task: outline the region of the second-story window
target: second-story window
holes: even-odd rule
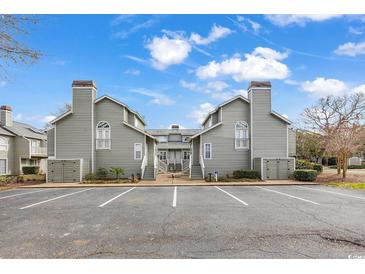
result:
[[[109,123],[104,121],[102,121],[98,123],[96,129],[96,149],[110,149],[111,147],[111,131]]]
[[[6,138],[0,137],[0,151],[8,151],[8,140]]]
[[[249,130],[248,125],[247,123],[243,121],[240,121],[235,123],[235,148],[238,149],[242,149],[249,148]]]
[[[184,151],[183,155],[183,159],[185,160],[189,160],[190,155],[189,152],[190,151]]]

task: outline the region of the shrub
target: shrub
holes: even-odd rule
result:
[[[294,171],[294,178],[299,181],[315,181],[317,176],[317,171],[315,170],[311,170],[299,169]]]
[[[296,163],[296,169],[313,169],[314,164],[306,160],[297,160]]]
[[[84,179],[87,181],[92,181],[96,180],[96,175],[93,173],[90,173],[86,174]]]
[[[114,174],[117,180],[119,180],[120,176],[120,175],[124,175],[124,169],[119,167],[112,167],[108,170],[110,170],[110,172]]]
[[[103,180],[107,178],[108,174],[108,170],[105,168],[100,167],[100,168],[97,169],[96,174],[96,179]]]
[[[315,170],[319,173],[322,173],[323,171],[323,166],[320,164],[313,164],[313,170]]]
[[[349,164],[348,169],[365,169],[365,164],[361,164],[363,165],[350,165]]]
[[[233,172],[233,177],[236,179],[246,178],[249,179],[259,179],[260,177],[259,173],[255,170],[248,170],[240,169],[242,170],[237,170]]]
[[[329,157],[328,160],[328,165],[331,166],[337,165],[337,158],[335,157]]]
[[[11,182],[11,177],[4,175],[6,176],[0,176],[0,186],[4,186]]]
[[[39,174],[39,167],[37,166],[23,166],[22,168],[23,174],[27,175],[30,174]]]

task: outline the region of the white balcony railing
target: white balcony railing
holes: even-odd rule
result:
[[[47,155],[47,148],[45,147],[31,147],[31,154],[34,155]]]
[[[143,180],[145,169],[145,168],[147,165],[147,155],[144,155],[143,160],[141,166],[141,177]]]

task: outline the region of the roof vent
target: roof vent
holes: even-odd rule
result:
[[[177,124],[173,124],[172,126],[171,124],[171,129],[179,129],[179,125]]]

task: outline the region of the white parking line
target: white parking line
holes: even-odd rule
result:
[[[307,189],[315,191],[319,191],[323,192],[330,193],[338,195],[350,197],[354,198],[361,199],[365,200],[365,197],[350,195],[351,194],[346,194],[333,191],[329,191],[325,190],[312,188],[300,186],[297,186],[297,187],[305,189]]]
[[[241,200],[235,196],[226,191],[222,189],[217,186],[214,187],[221,191],[233,198],[239,202],[245,205],[246,206],[247,206],[249,205],[245,202]]]
[[[52,201],[62,198],[76,194],[87,191],[95,188],[87,188],[89,189],[85,189],[80,191],[74,192],[60,196],[50,199],[36,203],[20,208],[20,209],[24,209],[32,207],[38,205]]]
[[[177,201],[177,186],[174,187],[173,200],[172,207],[176,207]]]
[[[289,195],[289,194],[277,191],[262,187],[258,186],[255,187],[268,191],[279,194],[289,197],[300,200],[306,202],[311,203],[316,205],[320,205],[319,203],[309,200],[294,196],[293,195]]]
[[[122,196],[136,188],[137,187],[134,187],[120,194],[113,198],[98,206],[99,207],[103,207],[111,202],[116,199]]]
[[[45,191],[50,189],[42,189],[44,190],[40,190],[28,192],[17,194],[10,195],[8,196],[0,197],[0,201],[2,199],[14,197],[23,195],[35,193]]]

